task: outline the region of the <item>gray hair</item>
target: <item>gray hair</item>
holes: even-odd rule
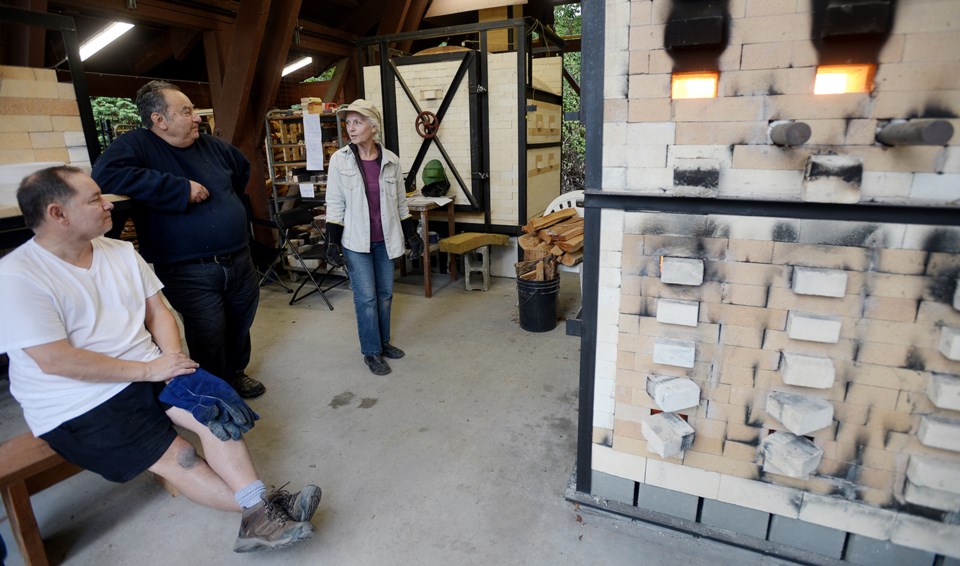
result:
[[[54,203],[64,204],[74,197],[77,193],[67,182],[67,178],[77,174],[82,174],[83,170],[70,166],[57,166],[40,170],[24,178],[21,182],[16,193],[18,204],[21,210],[25,226],[33,230],[43,223],[47,206]]]
[[[152,113],[157,112],[167,117],[166,102],[163,91],[170,90],[180,91],[180,88],[173,84],[165,81],[154,80],[149,82],[139,89],[136,96],[136,102],[142,123],[143,127],[149,129],[153,126]]]

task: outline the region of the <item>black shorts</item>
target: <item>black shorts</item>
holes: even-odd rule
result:
[[[68,461],[102,476],[108,480],[122,483],[132,479],[156,463],[173,442],[177,435],[172,422],[164,412],[171,407],[157,399],[165,383],[139,382],[130,385],[113,397],[88,412],[65,422],[41,437],[59,454]]]

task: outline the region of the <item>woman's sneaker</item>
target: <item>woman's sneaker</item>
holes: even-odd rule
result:
[[[389,359],[399,359],[405,356],[404,351],[388,343],[382,343],[382,356]]]
[[[382,376],[390,373],[391,369],[380,355],[364,355],[364,361],[372,373]]]
[[[239,553],[286,548],[299,543],[311,537],[313,530],[311,523],[294,521],[283,507],[282,502],[277,497],[265,494],[260,503],[243,511],[240,530],[234,546],[234,551]]]

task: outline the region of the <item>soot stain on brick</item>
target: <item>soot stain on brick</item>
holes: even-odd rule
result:
[[[948,108],[937,105],[938,104],[928,103],[920,113],[914,113],[906,115],[906,119],[921,118],[958,118],[957,114]]]
[[[951,252],[955,253],[960,250],[960,238],[955,231],[942,228],[935,228],[930,231],[924,240],[922,249],[928,252]]]
[[[853,346],[852,357],[853,360],[857,360],[859,352],[861,348],[861,341],[857,339],[854,339],[851,341]]]
[[[355,396],[353,393],[348,391],[340,394],[334,397],[331,401],[328,406],[334,409],[344,406],[349,404]]]
[[[729,225],[718,223],[717,221],[708,218],[702,227],[697,229],[694,235],[701,238],[729,238]]]
[[[378,398],[363,398],[360,403],[359,408],[364,409],[370,408],[377,404]]]
[[[703,169],[695,168],[693,169],[674,169],[673,180],[675,186],[680,186],[701,187],[711,189],[717,189],[719,185],[719,169]]]
[[[882,242],[876,242],[877,238],[878,226],[870,224],[864,224],[852,228],[840,234],[834,239],[823,242],[823,244],[844,246],[863,247],[867,244],[874,245],[882,245]]]
[[[925,371],[925,361],[913,345],[908,350],[904,367],[906,369],[916,371]]]
[[[809,172],[807,176],[809,180],[816,180],[830,178],[838,178],[844,182],[855,186],[859,186],[863,175],[863,164],[835,166],[831,166],[815,161],[811,161]]]
[[[958,280],[960,276],[960,268],[954,268],[944,272],[938,277],[929,278],[929,282],[927,285],[927,292],[935,301],[944,303],[951,304],[957,288]]]
[[[648,222],[645,222],[642,230],[642,234],[647,235],[661,235],[666,232],[666,228],[661,222],[657,221],[652,221]]]
[[[769,95],[779,95],[784,93],[776,89],[772,84],[768,86],[767,93]]]
[[[792,224],[786,223],[777,223],[774,228],[772,238],[775,242],[796,242],[798,239],[798,231]]]

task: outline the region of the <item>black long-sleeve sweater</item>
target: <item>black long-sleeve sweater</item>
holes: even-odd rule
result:
[[[241,197],[251,173],[249,163],[239,150],[216,137],[203,134],[188,148],[173,147],[148,129],[138,128],[122,135],[112,143],[96,162],[92,175],[104,193],[128,195],[139,203],[134,213],[141,253],[148,262],[167,263],[236,252],[248,244],[248,220]],[[201,203],[189,203],[190,179],[204,185],[211,196]]]

